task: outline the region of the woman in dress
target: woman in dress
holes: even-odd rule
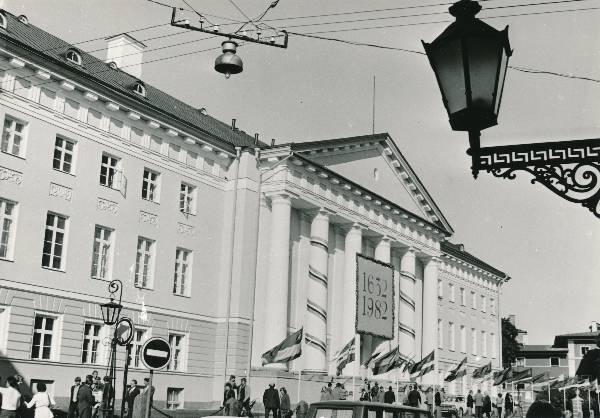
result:
[[[36,386],[37,392],[27,404],[27,408],[31,408],[35,406],[35,411],[34,418],[53,418],[53,414],[50,408],[55,405],[54,401],[51,397],[46,391],[47,388],[45,383],[39,381]]]
[[[287,418],[290,416],[291,408],[291,403],[290,398],[285,387],[281,387],[283,388],[280,388],[280,408],[281,412],[280,413],[281,418]]]

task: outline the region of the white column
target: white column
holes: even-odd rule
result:
[[[329,230],[329,213],[320,209],[312,220],[310,234],[310,254],[308,272],[307,288],[305,334],[307,342],[306,349],[306,356],[304,364],[306,369],[318,372],[327,372],[326,350],[327,324],[328,280],[328,252]]]
[[[416,305],[415,301],[416,267],[416,252],[413,248],[409,248],[401,257],[400,268],[400,300],[399,319],[398,323],[399,329],[399,344],[401,353],[417,361],[420,359],[420,346],[418,350],[416,346],[415,329],[415,315]]]
[[[266,305],[266,312],[264,324],[264,352],[279,344],[287,336],[288,308],[289,270],[290,225],[291,209],[291,201],[288,195],[282,194],[273,196],[271,200],[270,250],[268,259],[269,265],[268,275],[267,294],[271,296],[265,300]],[[275,368],[286,368],[281,364],[268,365]]]
[[[438,316],[437,312],[438,274],[438,258],[432,257],[427,262],[424,269],[423,286],[423,340],[422,344],[423,348],[421,355],[425,356],[437,348],[437,322]],[[432,372],[424,376],[423,381],[428,382],[436,378],[436,373]],[[436,364],[438,360],[436,355]]]
[[[356,254],[361,253],[362,247],[362,229],[359,224],[354,224],[347,233],[345,239],[344,285],[343,300],[343,306],[342,347],[350,341],[356,334],[355,326],[356,308]],[[355,362],[348,364],[344,372],[345,375],[353,375],[357,373],[356,361],[360,362],[360,341],[356,341],[355,351],[356,355]]]

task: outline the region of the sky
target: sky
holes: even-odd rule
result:
[[[145,0],[0,0],[0,6],[15,14],[25,14],[33,24],[73,44],[96,38],[101,39],[76,45],[103,59],[106,53],[104,37],[127,32],[147,45],[142,76],[143,80],[197,107],[205,107],[209,114],[225,122],[237,118],[237,126],[269,143],[272,137],[277,143],[338,138],[372,133],[373,80],[375,76],[375,132],[389,132],[455,230],[451,241],[464,244],[466,250],[512,277],[503,290],[501,305],[502,315],[516,314],[518,327],[528,331],[530,344],[551,344],[556,334],[586,331],[592,320],[600,321],[600,219],[580,205],[562,199],[539,184],[531,184],[531,176],[520,172],[515,180],[499,179],[482,172],[476,181],[471,177],[467,133],[451,131],[435,79],[425,55],[290,35],[288,49],[249,44],[239,46],[238,54],[244,61],[244,72],[227,80],[213,69],[223,39],[169,27],[171,9]],[[513,53],[509,65],[600,79],[600,0],[486,0],[479,18],[500,30],[507,25]],[[265,18],[270,25],[303,34],[319,32],[319,36],[423,52],[421,40],[432,41],[452,20],[441,0],[327,0],[280,0]],[[600,133],[600,82],[508,70],[498,125],[482,132],[482,146],[596,138]],[[269,7],[269,0],[187,0],[188,4],[225,30],[227,22],[247,20],[234,5],[253,18]],[[161,3],[190,9],[182,0],[161,0]],[[134,31],[157,24],[155,29]],[[183,11],[194,22],[195,14]]]

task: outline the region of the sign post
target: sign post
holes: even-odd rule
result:
[[[171,348],[169,344],[164,338],[155,337],[147,340],[143,345],[141,349],[140,358],[142,362],[150,371],[149,385],[147,391],[145,418],[149,418],[150,411],[151,399],[153,395],[153,375],[155,370],[159,370],[165,367],[171,360]]]

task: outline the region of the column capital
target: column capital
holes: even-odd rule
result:
[[[296,197],[298,196],[294,194],[286,191],[276,191],[278,192],[265,193],[266,198],[267,197],[271,200],[271,204],[287,204],[291,205],[291,198]]]
[[[424,264],[425,262],[425,267],[431,266],[438,265],[441,260],[441,258],[436,256],[431,256],[427,258],[423,258]]]
[[[306,214],[308,216],[312,218],[320,217],[321,218],[328,218],[332,215],[336,213],[335,212],[329,209],[324,207],[319,207],[321,208],[310,209],[303,211],[302,212]]]
[[[414,247],[410,246],[403,249],[403,250],[401,253],[401,257],[404,257],[408,255],[411,256],[416,257],[418,250]]]

